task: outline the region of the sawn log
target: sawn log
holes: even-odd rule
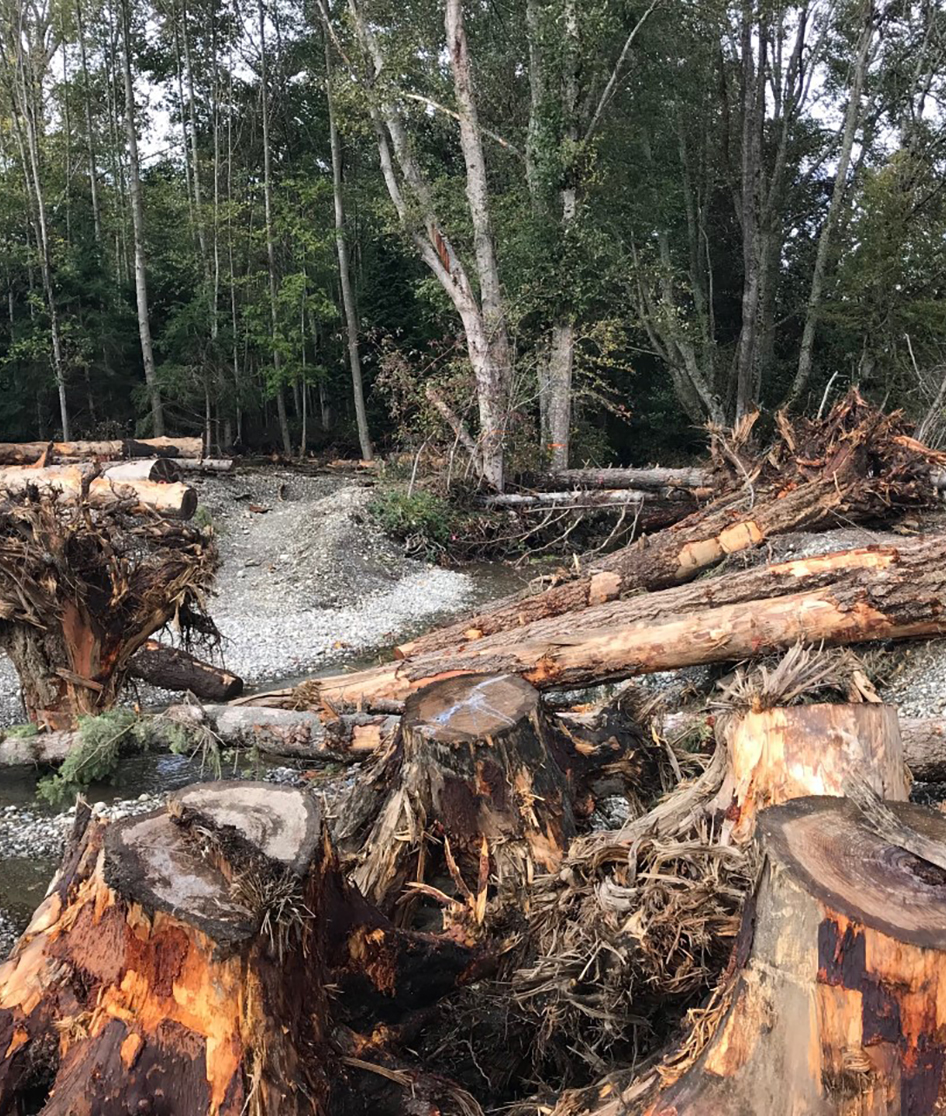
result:
[[[222,668],[202,660],[183,649],[171,647],[149,638],[130,661],[129,674],[150,684],[171,691],[190,692],[200,699],[215,702],[223,702],[242,694],[244,680]]]
[[[476,639],[452,651],[416,656],[355,673],[312,680],[296,696],[330,709],[396,710],[411,692],[438,679],[466,673],[517,673],[540,689],[585,686],[684,666],[734,660],[783,649],[799,641],[835,645],[946,634],[946,537],[910,541],[898,547],[879,547],[781,564],[756,573],[768,588],[760,597],[714,607],[711,601],[689,612],[672,610],[651,621],[634,618],[637,601],[607,602],[557,625],[543,624],[524,630],[515,641]]]
[[[150,439],[120,439],[99,441],[0,443],[0,465],[31,465],[41,460],[48,451],[50,461],[64,462],[159,457],[199,459],[203,451],[201,438],[171,438],[163,437]]]
[[[94,466],[77,464],[51,466],[35,469],[20,467],[0,467],[0,493],[19,495],[34,489],[39,492],[55,493],[62,499],[71,503],[78,502],[85,491],[92,507],[107,508],[128,500],[134,506],[147,508],[169,518],[189,520],[197,508],[197,495],[194,489],[182,483],[164,483],[148,479],[139,479],[103,474]]]

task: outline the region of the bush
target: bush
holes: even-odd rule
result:
[[[404,542],[408,553],[439,557],[449,548],[457,526],[457,513],[446,500],[425,491],[408,492],[395,488],[380,489],[368,506],[368,511],[381,528],[388,534]]]
[[[118,709],[95,716],[79,718],[79,743],[71,748],[58,773],[41,779],[37,785],[37,797],[55,807],[60,807],[70,802],[91,783],[105,779],[113,773],[118,764],[121,742],[127,735],[137,739],[139,722],[136,716],[128,710]]]

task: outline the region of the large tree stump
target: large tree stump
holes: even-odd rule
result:
[[[739,842],[752,837],[760,809],[807,795],[844,796],[851,776],[863,777],[881,798],[904,802],[909,796],[910,777],[904,762],[897,712],[892,706],[873,704],[816,704],[751,712],[732,718],[723,731],[729,769],[715,803],[727,814],[724,830]]]
[[[373,778],[356,787],[349,807],[342,811],[341,840],[359,855],[353,877],[369,900],[388,906],[401,895],[405,884],[447,879],[451,874],[462,898],[472,902],[482,920],[488,878],[504,893],[523,887],[537,873],[557,871],[574,830],[570,761],[564,740],[552,730],[534,688],[516,676],[466,676],[437,683],[411,696],[406,703],[399,740]]]
[[[848,800],[812,796],[764,812],[758,824],[767,860],[753,908],[746,913],[737,959],[739,969],[732,1002],[700,1059],[646,1109],[650,1116],[861,1116],[932,1116],[946,1101],[946,872],[877,836]],[[946,818],[920,807],[898,802],[890,807],[902,823],[933,842],[946,843]]]
[[[85,823],[46,899],[0,973],[0,1112],[32,1111],[48,1116],[123,1116],[133,1112],[161,1116],[327,1116],[372,1112],[416,1116],[456,1111],[457,1090],[450,1083],[398,1066],[389,1047],[401,1029],[410,1034],[413,1018],[478,969],[471,951],[453,942],[397,930],[345,883],[325,834],[315,798],[299,790],[262,783],[206,784],[183,791],[167,809],[113,824]]]

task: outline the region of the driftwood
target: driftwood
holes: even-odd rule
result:
[[[148,439],[125,439],[85,442],[54,442],[0,443],[0,465],[32,465],[43,459],[62,462],[157,457],[199,459],[203,451],[202,440],[198,438],[162,438]]]
[[[105,510],[61,503],[57,498],[23,498],[0,505],[0,644],[17,668],[29,720],[51,728],[72,728],[78,715],[99,713],[113,705],[123,685],[131,657],[152,634],[175,617],[185,628],[214,629],[201,610],[218,563],[214,540],[196,529],[149,514],[134,518],[123,509]]]
[[[583,468],[567,469],[531,478],[536,487],[547,490],[564,487],[584,489],[632,489],[663,490],[669,488],[696,489],[710,489],[714,487],[715,475],[714,470],[695,467],[674,468],[662,467],[639,468],[629,467],[612,467],[608,468]]]
[[[197,496],[194,489],[182,483],[166,483],[145,478],[138,479],[127,476],[127,472],[138,472],[137,465],[126,471],[123,466],[115,466],[103,472],[98,466],[78,464],[34,468],[11,467],[0,468],[0,494],[16,496],[32,493],[54,495],[66,503],[88,502],[91,507],[106,509],[121,504],[126,505],[137,511],[150,510],[166,517],[185,520],[192,517],[197,508]]]
[[[178,1116],[240,1116],[249,1112],[287,1116],[347,1116],[370,1111],[386,1116],[441,1112],[446,1116],[469,1116],[476,1103],[448,1082],[399,1065],[394,1055],[401,1029],[409,1036],[413,1020],[459,983],[476,975],[476,955],[470,948],[447,939],[399,931],[349,887],[340,873],[314,798],[298,790],[251,782],[196,787],[182,793],[164,810],[109,825],[81,816],[59,875],[0,974],[0,1111],[42,1111],[45,1116],[103,1116],[107,1113],[174,1113]]]
[[[766,866],[735,951],[735,982],[716,1032],[698,1060],[644,1109],[651,1116],[711,1112],[726,1116],[789,1116],[800,1111],[845,1116],[856,1111],[888,1116],[938,1111],[946,1097],[941,1011],[946,985],[946,906],[943,871],[877,835],[852,803],[838,798],[807,797],[764,812],[759,821]],[[941,847],[946,838],[946,819],[930,811],[904,803],[891,803],[889,808],[903,826]],[[588,1109],[602,1115],[619,1111],[617,1099]]]
[[[191,692],[197,698],[213,702],[224,702],[241,694],[243,690],[243,680],[222,668],[201,660],[184,649],[169,647],[149,638],[130,660],[128,671],[129,675],[166,690]]]
[[[517,510],[535,508],[564,508],[587,509],[606,507],[643,508],[645,504],[678,505],[680,518],[693,508],[696,501],[694,496],[684,493],[676,493],[671,490],[641,491],[630,489],[603,489],[592,491],[577,490],[565,491],[547,491],[527,493],[505,493],[484,497],[482,503],[487,508],[509,508]]]
[[[181,472],[188,473],[222,474],[232,472],[235,464],[233,458],[172,458],[173,463]]]
[[[863,522],[874,517],[888,519],[898,509],[930,507],[937,500],[930,476],[942,469],[943,457],[905,436],[906,425],[900,413],[887,416],[867,405],[854,391],[822,421],[800,419],[793,425],[780,415],[779,443],[763,455],[727,449],[727,459],[738,463],[722,496],[683,520],[604,557],[596,555],[561,572],[563,582],[536,594],[507,597],[480,613],[415,640],[407,653],[426,653],[457,645],[468,630],[488,635],[543,619],[576,612],[604,599],[613,599],[644,590],[654,591],[693,580],[732,554],[760,547],[777,535],[839,523]]]
[[[788,594],[678,613],[674,610],[649,622],[620,617],[624,607],[633,615],[635,601],[606,603],[550,630],[547,626],[526,629],[513,641],[473,640],[451,653],[420,655],[354,673],[317,679],[304,684],[288,700],[331,710],[366,709],[379,712],[396,712],[410,693],[441,678],[467,673],[518,673],[539,689],[577,687],[685,666],[735,660],[784,649],[800,641],[836,645],[944,634],[946,625],[943,601],[946,596],[946,537],[906,542],[902,547],[843,553],[774,567]]]

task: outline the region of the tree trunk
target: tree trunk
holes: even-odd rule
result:
[[[477,329],[468,335],[472,344],[471,355],[479,386],[481,421],[480,442],[486,480],[500,492],[504,486],[503,450],[511,384],[512,360],[507,332],[506,313],[492,228],[488,181],[474,88],[473,70],[465,29],[462,0],[445,0],[444,25],[458,111],[460,140],[466,171],[466,192],[472,226],[482,314],[475,315]]]
[[[86,495],[92,507],[107,508],[124,501],[132,501],[131,508],[145,508],[171,518],[187,520],[192,517],[197,507],[197,495],[194,489],[182,483],[169,483],[104,474],[96,477],[94,469],[75,464],[42,468],[0,467],[0,491],[9,494],[23,494],[35,489],[39,493],[55,493],[67,503],[77,503]]]
[[[83,104],[85,120],[87,161],[94,234],[97,248],[102,251],[102,229],[98,190],[95,144],[91,103],[90,82],[87,61],[82,10],[83,0],[75,0],[76,25],[76,37],[78,41],[83,82]]]
[[[565,615],[600,600],[603,592],[610,599],[641,590],[654,591],[691,581],[729,555],[758,547],[774,536],[825,523],[840,515],[855,521],[861,513],[856,485],[837,477],[805,483],[784,494],[774,494],[747,510],[743,493],[725,496],[657,534],[646,536],[606,557],[593,559],[593,571],[533,596],[512,595],[493,604],[488,611],[428,635],[406,646],[416,654],[455,644],[468,629],[487,635],[543,618]]]
[[[156,374],[150,322],[145,241],[145,223],[140,174],[134,93],[131,68],[130,23],[128,0],[120,0],[121,13],[122,59],[125,101],[125,123],[129,165],[129,190],[131,206],[134,246],[134,266],[138,321],[144,373],[151,406],[153,433],[157,438],[165,434],[163,401]]]
[[[345,319],[347,345],[353,390],[353,396],[361,455],[364,460],[373,460],[373,450],[366,415],[359,342],[359,323],[351,277],[344,207],[341,143],[335,119],[332,83],[332,55],[330,38],[325,34],[326,93],[332,163],[336,245],[339,265],[339,275]]]
[[[893,548],[839,554],[789,563],[753,574],[774,576],[789,588],[794,578],[811,576],[810,589],[774,596],[677,614],[674,610],[649,623],[631,621],[636,602],[605,603],[554,625],[545,624],[526,629],[513,639],[475,639],[453,651],[426,654],[346,675],[323,678],[303,684],[305,695],[330,710],[351,708],[395,711],[412,692],[441,678],[469,673],[518,673],[540,689],[586,686],[684,666],[736,660],[784,649],[799,641],[832,645],[936,635],[946,632],[942,603],[946,588],[943,539],[932,539]]]
[[[218,702],[230,700],[243,692],[243,679],[223,669],[203,661],[182,649],[169,647],[154,640],[147,640],[130,661],[128,673],[132,676],[160,688],[173,691],[188,691],[199,699]]]
[[[874,35],[874,0],[866,0],[863,6],[861,31],[847,108],[841,136],[841,142],[831,199],[819,237],[796,373],[788,401],[789,405],[796,404],[807,387],[811,372],[813,348],[821,307],[823,288],[828,266],[828,258],[834,234],[847,194],[847,179],[856,133],[861,117],[861,99],[867,74]]]
[[[286,1116],[350,1116],[366,1110],[387,1116],[434,1112],[460,1116],[467,1096],[448,1082],[390,1066],[383,1044],[367,1037],[375,1024],[396,1035],[398,1025],[453,988],[475,960],[470,950],[449,941],[399,932],[349,888],[339,872],[315,798],[298,790],[258,782],[198,786],[181,792],[166,809],[107,826],[80,810],[77,833],[58,877],[0,975],[0,1111],[39,1110],[46,1116],[101,1116],[122,1112],[176,1113],[180,1116],[242,1116],[245,1112]]]
[[[200,459],[202,455],[202,443],[200,438],[183,438],[175,439],[162,437],[153,439],[127,439],[100,441],[0,443],[0,465],[30,465],[40,461],[48,452],[47,463],[90,460],[96,458],[107,461],[118,459],[160,457]]]
[[[373,778],[356,785],[341,811],[340,844],[356,856],[353,878],[368,899],[388,909],[401,898],[404,887],[452,878],[456,903],[476,925],[485,918],[488,886],[492,880],[502,897],[522,899],[522,889],[536,872],[556,872],[575,829],[568,755],[563,738],[556,734],[541,707],[537,691],[517,677],[478,676],[448,679],[417,692],[406,702],[399,741]]]
[[[896,710],[889,705],[866,704],[818,704],[765,710],[732,717],[722,734],[727,753],[728,771],[715,802],[725,819],[720,830],[721,839],[742,842],[752,838],[761,809],[813,794],[844,797],[851,777],[866,779],[880,798],[905,802],[909,795],[909,780]]]
[[[264,205],[273,367],[274,371],[277,412],[283,451],[288,458],[292,458],[292,445],[286,409],[284,386],[281,377],[281,354],[277,343],[278,321],[277,282],[275,244],[272,211],[272,170],[269,110],[268,67],[264,5],[260,0],[258,7],[258,26],[260,38],[260,85],[264,174]]]
[[[710,1112],[724,1116],[789,1116],[801,1112],[819,1116],[902,1116],[936,1112],[946,1099],[940,1006],[946,996],[946,907],[943,870],[878,836],[850,801],[812,796],[764,812],[759,821],[766,861],[757,894],[746,915],[736,950],[737,977],[728,1009],[700,1059],[646,1108],[648,1116],[688,1116]],[[895,817],[922,836],[939,843],[946,841],[946,822],[940,815],[905,802],[890,804]]]

